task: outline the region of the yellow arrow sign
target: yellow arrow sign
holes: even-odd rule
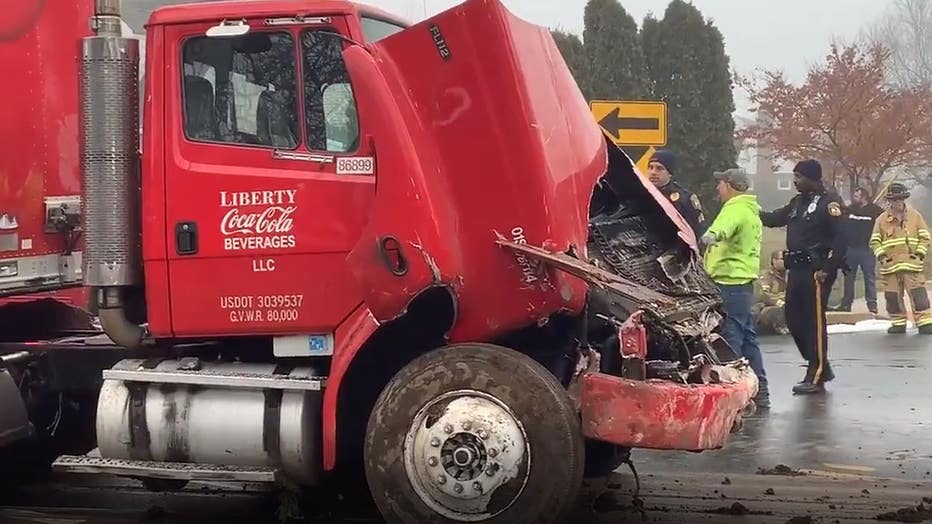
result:
[[[657,150],[653,147],[649,147],[642,157],[639,159],[634,159],[639,172],[642,176],[647,177],[648,175],[648,168],[650,159]]]
[[[590,109],[596,120],[605,131],[609,133],[616,144],[620,146],[644,145],[651,146],[662,146],[667,144],[667,110],[665,102],[651,101],[612,101],[598,100],[590,102]]]

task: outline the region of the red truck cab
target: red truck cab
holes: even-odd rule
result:
[[[56,467],[148,478],[164,488],[202,479],[236,479],[312,487],[364,474],[377,505],[389,522],[556,521],[571,509],[585,470],[613,469],[631,448],[704,450],[722,446],[757,387],[747,363],[721,349],[709,327],[721,318],[717,290],[703,270],[684,222],[599,129],[548,31],[515,18],[496,0],[471,0],[411,27],[384,12],[343,1],[256,0],[190,4],[157,9],[147,23],[140,140],[137,42],[120,34],[118,2],[97,0],[92,21],[96,34],[80,39],[80,146],[85,234],[84,283],[92,289],[104,333],[134,354],[103,370],[95,428],[100,457],[62,456]]]

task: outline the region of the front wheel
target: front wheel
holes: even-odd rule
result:
[[[535,523],[560,522],[576,501],[583,474],[584,448],[577,413],[560,383],[546,369],[527,356],[509,349],[485,344],[461,344],[435,350],[411,362],[390,381],[378,399],[369,420],[365,448],[366,475],[373,498],[384,518],[391,523],[450,523],[454,522]]]

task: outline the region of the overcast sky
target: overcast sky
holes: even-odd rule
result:
[[[791,80],[801,80],[809,66],[824,56],[833,37],[851,41],[869,23],[881,14],[893,0],[692,0],[704,16],[713,20],[724,36],[726,48],[734,68],[745,75],[757,68],[784,70]],[[502,0],[516,15],[537,24],[581,34],[583,27],[583,13],[586,0]],[[462,0],[362,0],[415,21],[423,19],[425,11],[429,15],[458,4]],[[621,0],[622,4],[639,24],[652,11],[657,18],[662,18],[668,0]],[[744,106],[743,101],[738,100],[738,106]]]
[[[893,0],[692,0],[705,16],[712,19],[724,35],[726,48],[733,68],[743,74],[749,74],[756,68],[784,70],[791,80],[800,81],[810,65],[825,55],[833,38],[851,41],[868,24],[882,13]],[[502,0],[516,15],[537,24],[581,34],[583,27],[583,13],[586,0]],[[400,15],[414,22],[460,3],[463,0],[360,0]],[[186,0],[123,0],[127,21],[137,30],[152,8],[165,3],[182,3]],[[639,24],[650,11],[661,18],[668,0],[620,0]],[[743,113],[745,103],[737,92],[739,113]]]

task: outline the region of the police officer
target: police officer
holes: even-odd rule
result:
[[[824,383],[835,379],[827,355],[826,306],[830,289],[830,284],[845,258],[846,240],[842,231],[843,215],[843,202],[836,193],[828,191],[823,184],[821,165],[815,160],[803,160],[794,167],[794,183],[798,192],[787,205],[772,212],[761,212],[762,224],[767,227],[787,227],[784,261],[787,271],[787,286],[785,300],[785,310],[787,326],[801,354],[809,362],[804,379],[793,387],[794,394],[811,394],[824,392]]]
[[[649,161],[648,168],[648,178],[670,201],[684,218],[693,230],[698,240],[703,234],[706,226],[701,204],[698,196],[688,191],[672,179],[676,168],[676,156],[669,150],[663,149],[655,152]]]

